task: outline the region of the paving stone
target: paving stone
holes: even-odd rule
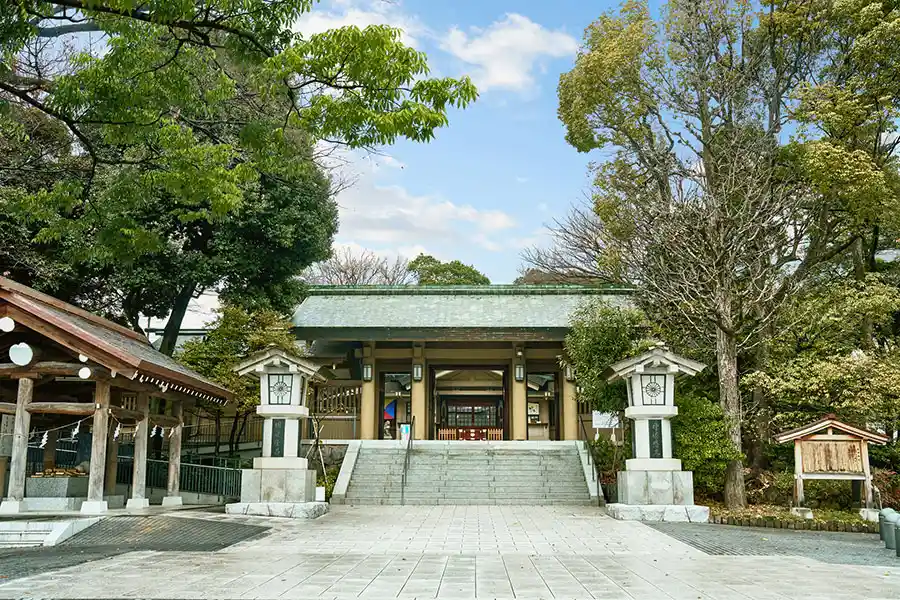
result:
[[[172,516],[196,536],[192,548],[211,535],[200,531],[223,532],[222,526],[270,527],[265,532],[216,551],[146,550],[115,555],[91,562],[54,564],[62,555],[38,551],[35,555],[47,570],[62,565],[49,576],[37,573],[0,585],[0,598],[262,598],[339,599],[359,598],[556,599],[703,599],[782,600],[798,598],[826,598],[830,600],[900,597],[900,566],[861,566],[879,562],[854,562],[840,567],[806,556],[738,555],[742,548],[755,548],[755,539],[738,544],[721,536],[749,530],[705,525],[616,521],[589,507],[467,506],[367,507],[340,506],[318,519],[301,521],[192,512],[190,517]],[[866,535],[825,534],[832,556],[861,556],[873,549]],[[718,537],[702,550],[695,539],[681,540],[687,527]],[[69,547],[69,553],[88,552],[92,546]],[[712,554],[711,547],[730,548],[730,553]],[[755,530],[755,536],[773,534],[773,530]],[[824,548],[824,542],[813,541],[807,546]],[[106,545],[108,539],[98,535],[95,542]],[[7,565],[0,556],[0,576]]]

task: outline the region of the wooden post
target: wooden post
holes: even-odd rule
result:
[[[865,509],[873,509],[873,488],[871,472],[869,461],[868,448],[868,441],[864,439],[860,441],[861,456],[865,478],[864,482],[865,504]]]
[[[149,396],[145,391],[137,394],[136,407],[142,416],[136,423],[137,431],[134,436],[133,476],[131,497],[128,502],[126,507],[130,509],[141,509],[149,507],[149,501],[146,497],[146,484],[147,462],[149,432],[150,426],[148,419],[149,409]]]
[[[104,473],[104,496],[115,496],[117,474],[118,458],[118,441],[113,438],[114,430],[116,425],[114,421],[110,420],[107,429],[107,440],[106,457]]]
[[[27,464],[27,447],[30,425],[30,415],[26,408],[33,398],[34,381],[29,378],[20,378],[18,384],[17,397],[9,475],[9,489],[7,499],[0,508],[0,512],[20,512],[23,508],[21,504],[25,494],[25,480]]]
[[[794,455],[795,453],[795,506],[802,507],[805,501],[804,495],[802,474],[803,472],[802,451],[801,440],[797,439],[795,442]]]
[[[372,365],[373,374],[371,380],[362,382],[361,389],[360,418],[360,439],[369,440],[379,438],[376,425],[378,421],[377,408],[376,378],[374,371],[374,364],[368,363]]]
[[[168,471],[167,494],[162,503],[163,506],[179,506],[184,503],[180,494],[180,465],[182,438],[182,425],[183,407],[181,401],[176,401],[172,403],[172,414],[178,420],[179,424],[174,427],[169,440],[169,458]]]
[[[94,399],[95,409],[92,427],[90,466],[87,501],[82,504],[81,512],[93,514],[107,512],[107,502],[103,500],[108,428],[109,421],[110,385],[107,381],[99,380],[95,382],[95,395]]]
[[[44,448],[43,461],[43,467],[45,470],[56,467],[56,449],[57,445],[58,431],[47,431],[47,442]]]
[[[577,400],[577,396],[575,383],[566,379],[564,372],[560,372],[560,377],[562,380],[561,390],[562,418],[562,435],[557,436],[561,440],[579,440],[579,433],[578,420],[580,418]]]

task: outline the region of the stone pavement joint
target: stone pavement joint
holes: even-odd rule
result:
[[[189,522],[185,526],[220,525],[271,526],[267,535],[252,537],[215,552],[137,551],[14,580],[0,586],[0,598],[236,598],[347,599],[351,598],[560,600],[565,599],[707,599],[778,600],[808,598],[839,600],[900,597],[900,568],[831,564],[799,556],[714,556],[644,524],[611,520],[593,507],[513,506],[399,506],[395,507],[341,507],[314,521],[251,518],[211,513],[172,518]],[[69,547],[69,552],[88,551],[90,547]],[[47,568],[58,556],[47,555]]]

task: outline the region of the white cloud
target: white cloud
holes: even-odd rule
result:
[[[522,184],[526,184],[529,180],[529,178],[521,176],[517,176],[515,179],[517,183]]]
[[[300,18],[294,26],[295,30],[306,35],[320,33],[328,30],[352,25],[362,28],[372,25],[388,25],[403,30],[402,42],[412,47],[418,47],[420,42],[417,38],[427,33],[427,29],[417,18],[404,12],[399,2],[380,0],[334,0],[314,5],[312,10]]]
[[[562,30],[550,30],[522,15],[510,13],[503,20],[495,22],[486,29],[472,28],[468,33],[455,27],[441,40],[441,48],[475,69],[471,74],[481,92],[492,88],[523,91],[534,85],[534,70],[543,68],[543,62],[549,58],[573,57],[578,47],[576,40]]]
[[[438,256],[454,254],[453,248],[476,246],[489,251],[500,250],[494,238],[516,226],[515,220],[505,211],[494,209],[480,209],[467,204],[459,204],[435,195],[415,195],[399,184],[385,184],[380,181],[381,171],[364,168],[352,177],[354,184],[337,195],[339,210],[340,226],[337,242],[344,244],[356,244],[362,247],[410,257],[423,252]]]

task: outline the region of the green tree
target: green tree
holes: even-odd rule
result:
[[[294,21],[313,7],[313,0],[177,2],[163,1],[40,2],[21,0],[0,6],[0,136],[0,151],[22,141],[33,148],[22,155],[1,151],[2,209],[30,239],[16,248],[49,248],[64,268],[45,270],[23,251],[9,259],[39,286],[107,313],[138,328],[137,315],[159,316],[172,313],[162,348],[171,351],[186,301],[202,290],[214,286],[229,300],[282,308],[297,299],[296,275],[313,262],[327,258],[335,224],[328,180],[317,165],[322,142],[367,149],[403,138],[426,142],[447,120],[447,110],[472,102],[477,94],[469,79],[428,79],[426,56],[399,43],[400,31],[386,26],[346,27],[308,36],[292,33]],[[56,153],[40,153],[27,114],[40,113],[58,135]],[[95,292],[78,285],[82,281],[109,282]],[[22,184],[23,172],[37,186]],[[89,46],[89,39],[103,40],[98,48]],[[85,31],[103,34],[86,39]]]
[[[224,305],[211,323],[207,324],[208,332],[204,339],[187,341],[175,358],[183,364],[234,392],[235,396],[234,404],[228,407],[229,411],[233,408],[235,415],[229,437],[229,449],[233,452],[246,419],[259,403],[259,381],[252,378],[239,376],[233,370],[235,366],[248,356],[272,345],[295,354],[298,350],[290,321],[275,311],[263,310],[251,313],[237,306]],[[221,439],[220,421],[223,414],[223,407],[216,404],[202,404],[201,408],[216,420],[216,453]]]
[[[408,270],[416,276],[418,285],[490,285],[490,280],[473,266],[464,264],[458,260],[443,262],[429,255],[421,254],[408,263]]]
[[[593,300],[578,308],[573,315],[570,329],[565,338],[565,349],[566,359],[575,370],[581,396],[589,399],[593,410],[616,413],[622,413],[627,405],[626,391],[623,381],[607,383],[603,373],[611,365],[618,361],[639,353],[649,347],[647,322],[642,312],[633,308],[615,307],[602,300]]]

